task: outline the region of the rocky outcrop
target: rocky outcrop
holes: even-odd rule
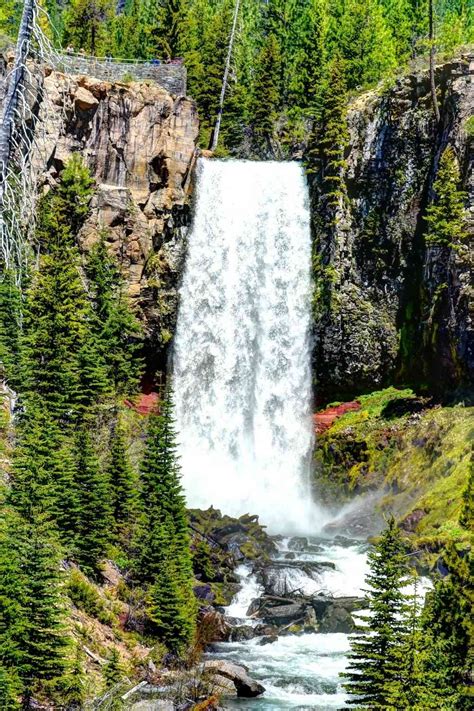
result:
[[[474,141],[467,122],[474,112],[474,79],[467,61],[456,61],[437,68],[436,75],[441,111],[441,123],[436,125],[431,102],[428,72],[404,76],[388,91],[371,91],[352,101],[348,116],[350,139],[344,174],[344,195],[336,211],[329,206],[323,181],[317,172],[310,178],[316,274],[314,366],[318,383],[317,391],[322,400],[335,399],[374,389],[391,380],[423,382],[442,391],[473,383],[474,373],[474,301],[472,289],[473,260],[472,235],[474,211],[474,188],[473,177]],[[424,213],[429,200],[441,153],[449,143],[455,147],[467,193],[468,225],[472,237],[459,250],[426,246],[424,238]]]
[[[262,620],[264,624],[251,628],[254,636],[262,635],[274,637],[280,634],[297,631],[329,633],[352,633],[356,626],[352,613],[359,610],[363,609],[366,603],[363,598],[351,597],[336,597],[328,596],[323,593],[311,596],[305,596],[296,591],[283,596],[266,593],[252,602],[247,612],[249,616]],[[230,638],[235,640],[234,633],[234,627],[231,632]]]
[[[163,360],[166,345],[173,335],[176,320],[179,277],[183,266],[186,244],[186,231],[190,217],[189,200],[198,129],[197,109],[192,99],[173,95],[154,83],[112,83],[88,76],[70,76],[46,70],[42,90],[37,93],[36,149],[33,160],[37,173],[43,176],[44,183],[52,185],[73,152],[80,152],[96,179],[96,191],[91,204],[91,213],[79,236],[79,247],[86,253],[104,230],[109,247],[121,264],[128,290],[141,317],[150,351]]]

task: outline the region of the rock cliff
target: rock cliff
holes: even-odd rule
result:
[[[189,222],[191,182],[198,130],[197,110],[193,101],[183,96],[174,96],[152,82],[111,83],[88,76],[70,76],[47,70],[42,85],[37,91],[36,151],[33,159],[46,184],[53,184],[72,152],[79,150],[92,172],[97,184],[90,215],[79,236],[79,246],[84,251],[89,250],[104,229],[111,252],[118,256],[131,296],[144,324],[146,342],[150,357],[157,360],[153,366],[163,367],[166,349],[175,327],[178,297],[177,291],[186,248],[186,228]]]
[[[441,123],[436,125],[432,108],[428,72],[404,76],[390,90],[369,92],[352,101],[348,116],[350,140],[344,173],[345,197],[335,214],[330,210],[322,181],[317,176],[310,178],[315,249],[314,262],[316,275],[314,364],[318,393],[323,401],[375,389],[391,381],[422,383],[443,391],[472,383],[474,375],[473,229],[474,225],[474,138],[467,122],[474,112],[474,78],[466,61],[457,61],[438,67],[436,75],[441,111]],[[430,197],[440,155],[448,143],[455,147],[467,193],[470,237],[459,250],[426,246],[424,238],[424,213]]]

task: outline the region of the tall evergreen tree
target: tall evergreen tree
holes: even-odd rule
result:
[[[191,580],[192,571],[187,564],[183,571],[183,553],[182,544],[174,538],[172,533],[173,523],[168,516],[162,524],[156,524],[153,530],[153,535],[156,541],[156,561],[160,560],[160,565],[154,577],[154,581],[149,590],[147,612],[152,624],[152,630],[172,653],[181,654],[186,651],[192,641],[195,629],[195,611],[192,597]]]
[[[426,220],[428,228],[426,236],[427,243],[432,245],[453,247],[459,245],[466,235],[466,215],[464,205],[466,195],[460,188],[460,173],[454,149],[449,145],[444,151],[441,157],[436,178],[433,185],[434,199],[427,209]]]
[[[345,151],[349,142],[349,136],[347,124],[347,95],[343,60],[337,55],[331,61],[327,70],[327,78],[322,92],[320,118],[314,122],[306,161],[308,173],[319,175],[322,180],[324,191],[328,197],[329,203],[334,207],[338,206],[345,189],[344,183]]]
[[[138,321],[132,312],[123,287],[123,280],[116,262],[108,252],[103,232],[91,251],[85,266],[86,274],[88,278],[95,316],[91,324],[93,343],[97,352],[97,363],[104,363],[108,377],[114,387],[116,394],[123,394],[134,389],[138,381],[141,364],[138,354],[140,329]]]
[[[105,56],[111,47],[110,38],[108,31],[114,14],[115,6],[114,0],[70,0],[64,12],[63,43],[74,47],[76,51],[83,49],[86,53],[96,56]]]
[[[0,366],[3,370],[3,375],[12,386],[16,387],[18,383],[19,371],[19,366],[21,307],[21,292],[14,278],[13,273],[9,270],[3,270],[0,281]]]
[[[27,292],[24,313],[24,330],[21,344],[22,354],[22,390],[25,396],[32,394],[39,396],[54,415],[59,417],[71,412],[78,399],[80,384],[80,372],[78,354],[86,340],[90,310],[79,271],[78,258],[73,247],[64,246],[40,257],[39,269]]]
[[[294,39],[295,49],[293,55],[288,82],[289,106],[295,105],[303,109],[307,109],[307,113],[312,116],[319,116],[320,109],[321,93],[324,84],[325,72],[328,60],[328,37],[330,13],[328,0],[311,0],[303,5]]]
[[[72,543],[74,535],[71,517],[76,506],[76,500],[74,482],[74,465],[70,450],[70,441],[68,435],[53,418],[38,398],[30,398],[17,424],[17,441],[13,456],[12,479],[9,499],[20,513],[27,518],[35,511],[40,511],[49,516],[61,533],[62,541],[68,545]]]
[[[274,133],[280,95],[278,89],[281,61],[280,48],[275,34],[271,33],[266,39],[258,58],[254,88],[252,115],[254,141],[257,152],[273,149],[271,144]]]
[[[406,607],[403,618],[403,630],[398,644],[394,654],[394,663],[395,675],[387,685],[387,707],[406,709],[436,708],[434,694],[432,694],[426,679],[423,663],[423,632],[421,622],[421,609],[422,597],[419,592],[418,578],[414,577],[411,582],[412,592],[406,594]]]
[[[360,616],[367,626],[361,628],[351,641],[348,671],[342,675],[347,681],[343,684],[350,695],[348,703],[357,704],[365,708],[389,708],[393,686],[398,680],[398,663],[400,647],[404,631],[403,615],[406,609],[406,598],[401,589],[406,581],[406,567],[403,542],[395,521],[391,518],[375,547],[369,554],[370,572],[366,579],[369,588],[366,592],[366,601],[370,615]]]
[[[165,635],[163,639],[170,647],[182,649],[185,644],[190,642],[195,628],[195,605],[192,583],[193,578],[189,530],[176,453],[176,442],[171,395],[161,405],[159,414],[151,416],[147,444],[141,468],[143,508],[143,518],[138,539],[137,573],[142,579],[151,584],[149,611],[157,633]],[[166,607],[161,607],[163,584],[168,589]],[[164,632],[168,627],[172,632]]]
[[[91,192],[91,177],[80,159],[73,157],[61,174],[59,186],[42,200],[39,207],[38,238],[42,252],[39,261],[39,268],[27,290],[24,311],[24,326],[21,342],[21,389],[26,398],[32,394],[39,396],[55,417],[72,418],[83,408],[84,400],[92,400],[103,392],[105,385],[100,353],[96,352],[90,338],[93,315],[80,270],[79,256],[74,243],[74,237],[87,213]]]
[[[64,623],[64,612],[60,565],[60,551],[54,536],[49,519],[41,513],[35,513],[28,522],[11,510],[4,510],[5,516],[3,527],[0,532],[0,623],[0,660],[3,666],[17,674],[21,684],[22,708],[29,708],[32,697],[45,682],[60,681],[66,667],[67,638]]]
[[[343,4],[343,11],[340,16],[334,15],[331,25],[331,36],[330,41],[333,53],[341,53],[347,64],[346,78],[348,89],[359,89],[374,83],[393,72],[397,65],[395,42],[385,19],[383,10],[378,0],[346,0]]]
[[[119,530],[132,523],[138,508],[138,483],[137,478],[128,458],[124,429],[119,421],[114,429],[111,439],[110,450],[110,458],[108,468],[108,477],[110,482],[113,518]]]
[[[75,482],[77,493],[77,509],[75,513],[76,549],[77,560],[84,570],[89,573],[95,574],[98,569],[100,560],[104,557],[107,545],[111,540],[112,517],[110,490],[110,484],[107,473],[102,470],[92,443],[90,431],[93,422],[85,422],[78,430],[75,439],[75,457],[76,461]]]
[[[474,662],[474,625],[472,615],[474,604],[474,557],[471,552],[465,551],[461,556],[454,546],[450,546],[443,557],[450,571],[448,576],[437,582],[433,592],[428,593],[422,620],[426,653],[424,663],[424,673],[438,704],[437,708],[452,708],[458,711],[467,711],[472,708],[472,692],[471,675]]]

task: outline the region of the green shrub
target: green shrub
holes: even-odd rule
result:
[[[467,120],[464,126],[464,128],[466,132],[469,137],[474,137],[474,116],[470,116]]]
[[[111,625],[114,621],[114,617],[96,589],[78,569],[73,569],[70,575],[67,584],[67,592],[74,605],[87,614],[99,620],[102,624]]]

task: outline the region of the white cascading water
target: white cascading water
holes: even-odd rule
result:
[[[296,163],[200,160],[198,168],[197,203],[182,286],[174,356],[174,391],[183,480],[189,506],[206,508],[212,505],[231,515],[258,513],[262,521],[277,531],[308,531],[320,524],[309,495],[309,469],[312,445],[310,343],[311,293],[311,244],[306,180],[301,166]]]

